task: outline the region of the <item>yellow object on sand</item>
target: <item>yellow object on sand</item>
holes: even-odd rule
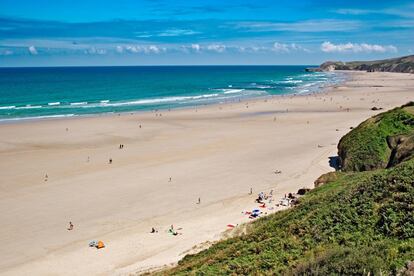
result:
[[[97,246],[96,245],[97,249],[99,249],[106,247],[105,246],[103,242],[102,241],[98,241]]]

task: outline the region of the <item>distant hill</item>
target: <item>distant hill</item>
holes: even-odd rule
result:
[[[319,68],[308,68],[307,71],[322,71],[345,70],[358,70],[372,72],[395,72],[410,73],[414,73],[414,55],[390,59],[383,60],[369,61],[354,61],[350,62],[330,61],[321,64]]]
[[[414,271],[414,109],[414,102],[375,116],[365,121],[342,138],[338,148],[343,170],[323,175],[315,182],[316,188],[299,199],[299,203],[292,208],[258,219],[246,227],[246,233],[218,242],[209,248],[197,254],[185,256],[176,267],[158,272],[157,275],[402,275],[413,275]]]

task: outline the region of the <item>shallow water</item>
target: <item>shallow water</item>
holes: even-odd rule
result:
[[[135,67],[67,67],[45,68],[0,68],[0,121],[34,118],[72,116],[91,114],[174,108],[232,101],[247,98],[274,95],[315,92],[325,85],[341,80],[341,75],[336,73],[315,72],[311,73],[305,71],[306,66],[139,66]]]

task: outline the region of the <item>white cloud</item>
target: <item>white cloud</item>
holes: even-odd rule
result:
[[[259,46],[235,46],[236,50],[237,50],[242,53],[252,53],[267,52],[269,51],[269,47]]]
[[[85,54],[98,55],[104,55],[108,52],[107,51],[106,49],[99,49],[95,47],[91,47],[91,48],[85,50]]]
[[[124,47],[122,46],[118,46],[120,45],[116,46],[116,52],[122,54],[124,51]]]
[[[194,43],[190,45],[181,45],[178,49],[186,53],[192,53],[190,52],[201,53],[205,48],[206,50],[206,47],[196,43]]]
[[[135,54],[139,53],[150,54],[158,54],[164,52],[168,51],[167,50],[166,48],[157,46],[155,45],[144,46],[140,45],[127,45],[123,46],[117,45],[115,51],[116,49],[116,52],[121,54],[124,53],[128,53]]]
[[[201,48],[202,47],[198,44],[193,44],[191,45],[191,49],[192,49],[197,52],[200,52]]]
[[[207,46],[207,50],[212,51],[219,53],[223,53],[226,49],[226,46],[221,44],[212,44]]]
[[[31,55],[37,55],[38,53],[37,48],[36,50],[35,46],[30,46],[29,45],[28,50]]]
[[[237,29],[244,29],[251,32],[266,32],[279,31],[302,32],[319,32],[342,31],[351,31],[359,29],[361,25],[360,21],[350,20],[322,19],[324,20],[311,20],[291,22],[273,22],[259,21],[255,21],[239,22],[234,24]]]
[[[393,7],[394,8],[378,9],[339,9],[332,11],[338,14],[349,15],[358,15],[377,14],[390,15],[408,18],[413,18],[414,16],[414,4],[409,4],[409,5]]]
[[[142,51],[141,48],[142,47],[137,46],[133,46],[129,45],[125,47],[126,51],[130,52],[131,53],[138,53]]]
[[[293,52],[297,51],[310,52],[309,50],[301,46],[294,43],[288,44],[281,43],[277,42],[276,41],[273,45],[273,47],[271,50],[275,52],[282,52],[286,53]]]
[[[277,52],[290,52],[289,47],[289,45],[281,43],[275,42],[273,46],[273,50]]]
[[[155,35],[155,36],[164,37],[168,37],[185,36],[199,34],[201,33],[192,30],[184,29],[169,29]]]
[[[153,53],[157,54],[163,51],[163,49],[158,47],[154,45],[152,45],[147,48],[146,49],[146,53]]]
[[[335,52],[351,52],[358,53],[363,52],[367,53],[374,52],[380,53],[391,52],[395,53],[399,50],[394,46],[392,45],[388,45],[382,46],[384,45],[370,44],[364,43],[360,44],[356,43],[351,43],[349,42],[345,44],[334,44],[328,41],[327,41],[321,44],[321,50],[328,53]]]
[[[346,15],[361,15],[375,13],[379,12],[374,10],[358,9],[337,9],[339,10],[335,10],[335,13]]]

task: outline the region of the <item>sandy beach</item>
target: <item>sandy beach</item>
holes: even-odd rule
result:
[[[251,221],[243,212],[259,206],[254,201],[258,193],[273,190],[274,199],[278,199],[303,187],[313,188],[313,181],[323,173],[334,170],[329,164],[330,157],[336,157],[336,145],[342,136],[365,119],[380,112],[370,110],[374,106],[388,110],[414,99],[414,74],[347,72],[349,81],[312,95],[284,96],[178,110],[104,116],[0,124],[0,220],[2,224],[0,231],[0,275],[121,275],[144,271],[175,263],[186,254],[196,251],[221,238],[228,224],[239,224]],[[106,248],[98,250],[87,246],[91,240],[103,240]],[[172,223],[181,235],[174,236],[166,232]],[[69,220],[75,225],[73,230],[67,231]],[[153,226],[159,233],[149,234]]]

